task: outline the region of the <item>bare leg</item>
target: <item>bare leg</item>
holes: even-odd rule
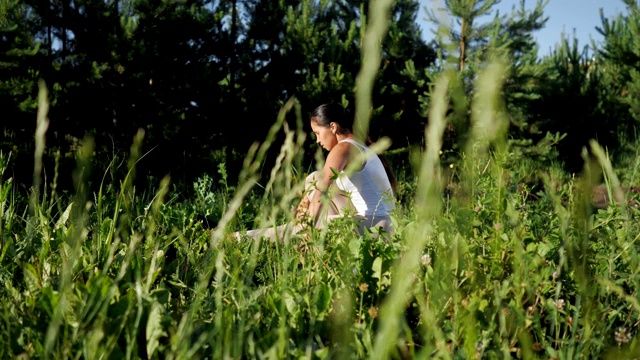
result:
[[[394,228],[389,216],[368,218],[360,216],[356,216],[356,220],[359,221],[359,230],[360,235],[364,235],[367,228],[370,231],[373,238],[381,238],[385,241],[389,241],[394,232]]]
[[[332,198],[328,209],[327,216],[339,215],[343,217],[346,212],[352,212],[356,211],[351,202],[348,194],[343,192],[336,188],[331,190],[336,192],[335,193]],[[315,171],[306,177],[305,184],[305,191],[306,197],[309,202],[313,197],[316,190],[317,192],[316,183],[319,175],[319,171]],[[304,197],[302,202],[305,202]]]
[[[316,183],[319,174],[316,170],[305,178],[305,188],[304,195],[297,207],[295,217],[292,222],[274,227],[259,229],[247,230],[246,235],[252,238],[256,239],[264,237],[271,239],[273,241],[280,240],[290,236],[295,235],[303,229],[309,207],[310,201],[316,190]],[[347,194],[338,191],[333,197],[330,205],[327,210],[327,215],[316,226],[323,227],[329,219],[342,216],[349,210],[354,209]],[[241,240],[241,232],[232,233],[236,239]]]

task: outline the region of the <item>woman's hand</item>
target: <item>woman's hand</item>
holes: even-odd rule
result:
[[[323,202],[322,198],[323,194],[328,194],[331,186],[334,182],[339,173],[345,169],[348,163],[351,147],[349,143],[344,142],[338,144],[330,151],[328,155],[319,179],[316,183],[316,190],[310,202],[309,210],[309,214],[315,226],[317,223],[323,208]]]

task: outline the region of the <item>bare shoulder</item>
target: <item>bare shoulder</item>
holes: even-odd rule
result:
[[[338,144],[332,148],[327,157],[326,162],[324,166],[339,170],[343,170],[347,163],[349,159],[350,149],[350,144],[345,142]]]
[[[340,142],[333,147],[329,153],[329,157],[330,155],[339,156],[344,156],[349,154],[351,148],[351,144],[347,142]]]

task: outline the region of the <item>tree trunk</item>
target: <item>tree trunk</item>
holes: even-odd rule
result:
[[[62,4],[62,21],[60,22],[61,26],[61,29],[60,29],[62,37],[62,51],[61,55],[63,59],[66,56],[68,47],[68,40],[67,29],[65,24],[67,24],[68,18],[69,1],[68,0],[64,0]]]
[[[231,31],[232,51],[229,70],[229,75],[230,79],[229,83],[230,91],[233,91],[235,88],[235,76],[237,57],[236,49],[237,31],[237,0],[232,0],[232,16]]]
[[[459,66],[459,70],[462,71],[464,70],[464,62],[466,46],[466,34],[465,23],[466,25],[465,19],[462,19],[461,22],[460,44],[460,51]]]
[[[49,61],[52,62],[52,58],[53,54],[52,49],[52,19],[53,13],[52,15],[53,0],[49,0],[47,10],[47,35],[48,49],[48,53]]]

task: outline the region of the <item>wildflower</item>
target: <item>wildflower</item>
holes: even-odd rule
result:
[[[555,280],[559,275],[557,271],[554,271],[552,275],[552,279]]]
[[[495,229],[498,230],[502,229],[503,228],[503,224],[501,223],[495,223],[494,226]]]
[[[359,290],[364,293],[368,291],[368,284],[364,283],[361,283],[359,287]]]
[[[556,308],[557,306],[558,310],[562,310],[564,307],[564,303],[566,302],[562,299],[558,299],[556,302]]]
[[[426,266],[430,265],[431,261],[431,258],[429,254],[424,254],[421,259],[423,265]]]
[[[476,352],[474,356],[475,359],[481,359],[485,346],[483,342],[478,342],[476,345]]]
[[[454,164],[450,164],[449,166],[452,170],[454,168]]]
[[[378,308],[374,306],[373,306],[368,309],[369,316],[370,315],[374,319],[378,317]]]
[[[615,333],[615,339],[619,346],[628,342],[631,340],[631,333],[627,332],[626,328],[620,327]]]
[[[481,207],[479,206],[475,206],[474,209],[475,212],[479,212],[481,209]]]

